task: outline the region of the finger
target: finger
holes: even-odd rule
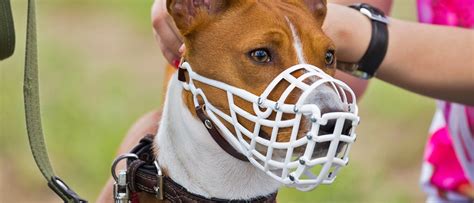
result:
[[[172,21],[172,19],[167,13],[165,8],[164,1],[157,0],[153,6],[152,13],[154,33],[157,40],[163,53],[169,62],[172,62],[179,54],[178,50],[182,44],[181,37]]]
[[[185,48],[185,44],[182,44],[179,49],[178,51],[181,56],[183,56],[185,52],[186,46]]]
[[[153,5],[152,10],[152,15],[153,29],[154,35],[157,41],[164,56],[168,62],[176,66],[179,64],[181,54],[183,53],[178,51],[182,48],[182,38],[171,17],[167,12],[166,6],[166,2],[163,0],[156,0]]]
[[[158,15],[162,13],[167,13],[166,2],[166,0],[155,0],[152,6],[152,14],[151,12],[152,21],[158,17],[159,17]]]
[[[164,39],[160,39],[160,37],[159,35],[155,33],[155,37],[161,50],[165,56],[166,55],[168,57],[172,57],[175,58],[180,56],[179,52],[179,47],[182,45],[169,45],[168,41]],[[168,58],[167,58],[167,60],[171,60]],[[178,48],[176,48],[177,46]]]
[[[179,55],[179,49],[182,44],[182,41],[178,38],[180,37],[176,36],[172,30],[165,26],[163,26],[159,28],[161,29],[156,30],[156,34],[155,36],[159,42],[160,43],[164,45],[170,50],[174,52],[175,52],[176,55]]]
[[[163,0],[157,0],[153,6],[152,13],[152,19],[153,27],[157,33],[161,35],[164,34],[176,37],[182,44],[182,37],[177,28],[172,18],[168,13],[166,7],[165,1]],[[165,32],[161,32],[162,29]]]
[[[179,55],[175,54],[177,52],[169,50],[167,47],[161,44],[160,43],[160,48],[162,51],[162,53],[165,58],[168,62],[168,63],[173,64],[174,61],[180,58]]]
[[[181,33],[177,27],[172,17],[167,13],[167,18],[166,16],[165,21],[170,29],[174,34],[174,35],[178,37],[181,42],[183,41],[183,35],[182,37]]]

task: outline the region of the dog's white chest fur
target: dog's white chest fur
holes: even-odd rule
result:
[[[182,99],[182,93],[183,89],[175,74],[170,82],[164,108],[162,119],[159,130],[155,139],[155,143],[158,148],[158,160],[161,166],[166,169],[169,177],[192,193],[201,195],[208,198],[213,197],[225,199],[247,199],[267,195],[274,192],[279,188],[280,184],[249,163],[241,161],[224,152],[211,137],[202,123],[189,112]]]

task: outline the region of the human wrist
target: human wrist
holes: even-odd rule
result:
[[[323,25],[323,28],[325,32],[333,41],[337,48],[336,55],[339,61],[342,61],[352,63],[358,62],[362,57],[367,49],[371,38],[371,24],[367,17],[355,10],[344,6],[333,4],[328,4],[328,13],[325,21]]]

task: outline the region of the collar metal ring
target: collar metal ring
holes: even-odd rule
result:
[[[119,156],[113,161],[111,169],[111,173],[115,181],[118,181],[118,177],[115,170],[117,165],[120,161],[124,159],[128,159],[132,158],[134,159],[138,159],[138,156],[135,154],[131,153],[127,153]]]

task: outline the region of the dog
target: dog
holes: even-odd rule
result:
[[[275,143],[284,143],[307,136],[316,121],[309,115],[292,115],[285,113],[276,113],[281,107],[271,102],[279,99],[286,103],[299,103],[302,94],[306,94],[304,103],[317,106],[319,116],[335,112],[346,112],[355,111],[342,98],[338,89],[326,84],[314,88],[307,94],[301,91],[290,91],[282,100],[281,96],[292,84],[274,80],[291,67],[296,67],[288,76],[299,78],[312,71],[304,68],[298,68],[300,64],[312,64],[320,70],[315,77],[298,81],[310,85],[335,73],[335,46],[321,29],[327,10],[327,0],[237,0],[233,1],[219,0],[167,0],[167,9],[185,40],[186,50],[180,76],[174,75],[169,83],[162,115],[149,115],[140,125],[150,125],[149,121],[161,118],[159,129],[155,126],[147,131],[158,131],[153,143],[156,159],[166,176],[174,181],[191,193],[207,198],[215,198],[231,200],[249,200],[274,194],[289,178],[278,179],[274,177],[289,173],[288,169],[280,168],[252,156],[249,151],[245,154],[251,161],[242,161],[227,153],[209,134],[207,123],[200,121],[196,108],[201,104],[208,107],[205,111],[223,135],[232,135],[224,138],[235,148],[242,147],[232,137],[250,146],[253,139],[243,135],[247,131]],[[234,113],[234,105],[238,107],[239,112],[250,112],[263,115],[269,107],[270,102],[275,108],[265,117],[280,121],[300,119],[293,127],[282,127],[275,131],[272,127],[262,125],[258,131],[253,132],[257,125],[245,113],[234,115],[234,123],[223,117],[216,116],[223,112]],[[288,150],[275,149],[273,153],[266,153],[272,148],[257,141],[253,144],[252,153],[269,156],[268,160],[286,161]],[[352,122],[327,122],[319,127],[319,132],[316,136],[330,134],[336,126],[343,125],[344,134],[349,134],[357,119]],[[319,145],[318,149],[310,153],[309,157],[325,156],[329,148],[337,148],[337,153],[343,151],[346,145],[328,142]],[[242,97],[236,97],[229,103],[229,97],[241,90],[247,91],[244,95],[259,95],[267,90],[266,102],[258,100],[260,107]],[[161,202],[152,195],[139,194],[140,202]],[[301,156],[306,152],[304,147],[295,147],[291,149],[293,156]],[[221,85],[215,85],[215,80],[230,87],[224,90]],[[131,134],[140,134],[148,130],[134,130]],[[277,83],[269,91],[268,87],[271,82]],[[304,166],[304,160],[295,160]]]

